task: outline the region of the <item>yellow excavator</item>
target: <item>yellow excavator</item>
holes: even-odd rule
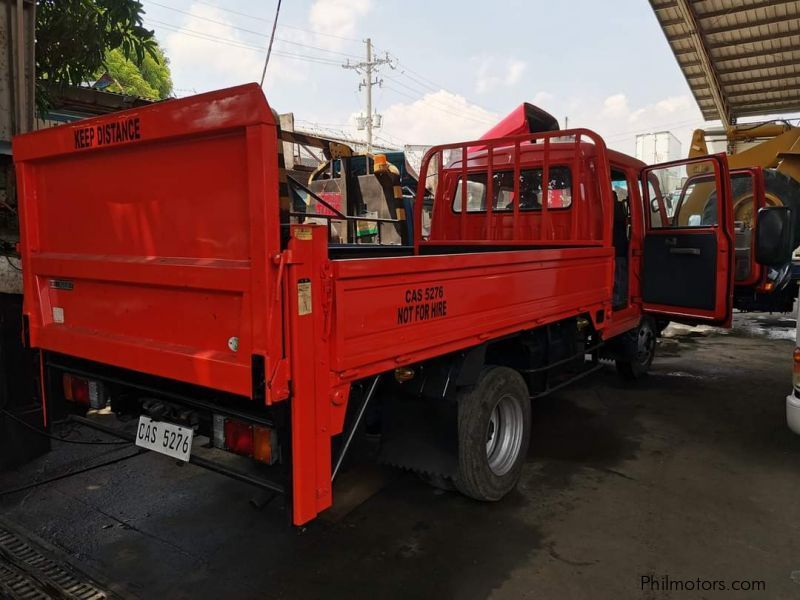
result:
[[[694,131],[689,152],[689,158],[710,154],[707,139],[726,140],[728,161],[731,170],[760,167],[763,171],[765,206],[786,206],[791,209],[794,226],[795,248],[800,248],[800,128],[783,121],[734,125],[728,128],[707,131],[700,129]],[[741,310],[789,312],[798,293],[798,281],[800,277],[800,258],[796,249],[793,264],[766,274],[765,279],[759,285],[736,287],[734,305]],[[747,180],[733,178],[732,184],[734,219],[738,226],[751,229],[754,218],[754,209],[752,185],[743,185]],[[696,201],[705,203],[709,199],[695,195],[686,202]],[[698,209],[709,210],[707,205]]]

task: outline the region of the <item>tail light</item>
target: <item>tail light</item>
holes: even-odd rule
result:
[[[253,456],[254,437],[252,427],[245,423],[227,418],[224,425],[225,443],[225,448],[237,454],[247,456]]]
[[[274,464],[278,458],[277,436],[275,430],[261,425],[253,425],[246,422],[214,414],[213,423],[213,447],[224,449],[239,455],[250,457],[260,462],[268,464]]]
[[[794,387],[800,389],[800,347],[795,347],[793,354],[793,383]]]
[[[71,402],[89,407],[98,410],[104,408],[107,403],[107,396],[105,387],[101,382],[80,377],[65,373],[62,380],[63,390],[65,399]]]

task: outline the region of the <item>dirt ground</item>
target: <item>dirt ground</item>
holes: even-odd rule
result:
[[[632,385],[619,380],[611,367],[535,405],[532,444],[519,489],[497,504],[479,504],[455,494],[432,489],[409,473],[382,473],[385,485],[361,505],[334,520],[318,520],[303,530],[288,528],[279,500],[259,510],[250,505],[254,489],[192,466],[179,468],[168,458],[150,453],[25,492],[0,497],[0,520],[51,544],[61,556],[121,596],[144,598],[520,598],[567,599],[800,598],[800,437],[792,435],[785,426],[784,399],[790,390],[794,319],[766,315],[739,315],[733,332],[672,327],[661,343],[651,376]],[[104,458],[131,453],[127,447],[69,447],[55,442],[53,452],[18,471],[0,474],[0,491]]]

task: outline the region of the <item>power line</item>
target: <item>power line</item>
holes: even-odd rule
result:
[[[261,47],[255,46],[239,40],[235,40],[153,19],[148,17],[147,20],[183,35],[209,41],[221,43],[244,49],[262,51]],[[443,91],[456,95],[442,86],[434,87],[436,83],[407,67],[403,66],[398,71],[419,88],[415,89],[395,78],[387,77],[400,86],[422,96],[428,94],[425,88],[434,92]],[[261,37],[267,37],[264,33],[236,26],[214,19],[171,7],[151,0],[152,4],[202,20]],[[470,102],[471,106],[464,106],[449,102],[446,97],[427,100],[449,114],[454,110],[465,111],[487,110]],[[338,63],[326,57],[305,55],[275,50],[275,55],[320,64],[333,65]],[[323,52],[354,58],[356,55],[275,37],[279,41]],[[267,22],[267,20],[249,14],[223,8],[207,2],[198,2],[235,14]],[[491,119],[461,114],[460,116],[464,119],[483,124],[494,124]],[[390,87],[393,92],[412,99],[418,99]],[[300,30],[304,29],[280,24],[281,26]],[[307,30],[307,32],[328,35],[322,32]],[[383,62],[388,62],[387,59],[379,59]],[[343,38],[352,42],[352,38]],[[364,87],[363,81],[360,87]],[[414,73],[416,77],[409,73]]]
[[[280,28],[290,29],[327,37],[354,42],[359,42],[360,40],[353,38],[343,36],[300,27],[281,23]],[[246,13],[226,8],[213,3],[200,0],[194,0],[195,4],[200,4],[212,7],[225,12],[252,19],[269,23],[271,20],[254,15],[250,13]]]
[[[296,123],[304,123],[308,125],[315,126],[328,127],[335,128],[350,127],[354,126],[350,123],[331,123],[319,122],[303,119],[296,119]]]
[[[244,42],[182,27],[147,17],[147,20],[182,35],[205,41],[253,51],[263,52],[263,48]],[[464,106],[448,103],[446,98],[433,98],[427,97],[428,106],[452,116],[454,110],[465,111],[486,110],[476,105]],[[331,66],[340,66],[340,62],[327,57],[307,55],[275,50],[272,54],[294,60]],[[427,93],[407,85],[393,76],[385,76],[396,84],[419,95],[414,96],[390,86],[382,86],[387,90],[411,100],[422,100]],[[603,137],[608,142],[618,141],[645,131],[641,129],[622,132],[615,132]],[[667,128],[701,122],[701,119],[690,119],[681,121],[656,125],[648,129]],[[496,122],[488,118],[481,118],[462,113],[457,116],[463,119],[482,124],[493,124]],[[435,91],[449,91],[443,88]],[[337,125],[352,126],[348,124],[334,124]],[[408,78],[414,82],[413,77]]]
[[[159,25],[179,34],[198,39],[218,43],[238,48],[261,52],[265,51],[262,47],[249,44],[236,40],[185,28],[180,27],[150,18],[145,18],[148,22]],[[341,64],[337,61],[326,57],[300,54],[277,50],[272,54],[298,60],[328,65],[338,66]]]
[[[208,22],[260,37],[265,39],[269,37],[265,33],[255,30],[241,27],[212,18],[194,14],[192,12],[172,7],[151,0],[149,3],[188,16],[192,18]],[[276,36],[274,39],[284,43],[303,47],[342,56],[358,58],[356,54],[341,52],[290,40]],[[157,23],[154,19],[150,19]]]
[[[402,146],[407,144],[406,141],[393,135],[389,134],[383,135],[377,135],[375,136],[378,141],[383,141],[389,144],[396,146]]]
[[[428,98],[429,107],[451,116],[455,116],[484,125],[496,123],[494,121],[477,119],[464,114],[453,114],[457,107],[453,106],[445,107],[443,105],[439,105],[429,99]],[[406,93],[385,84],[384,88],[412,100],[424,100],[424,98]]]
[[[394,54],[387,51],[386,53],[392,58],[393,58],[398,69],[400,72],[406,71],[415,75],[421,79],[425,81],[436,89],[446,89],[444,86],[436,82],[416,71],[415,71],[406,65]]]
[[[392,53],[388,53],[390,57],[394,60],[396,66],[396,70],[402,75],[414,82],[421,87],[436,91],[444,90],[454,95],[458,95],[466,98],[465,94],[452,91],[445,86],[425,76],[411,68],[401,61],[397,56]],[[480,106],[476,103],[470,100],[470,103],[488,112],[492,112]]]
[[[265,77],[275,37],[275,33],[278,22],[281,4],[281,0],[278,0],[276,10],[275,16],[267,50],[265,61],[262,73],[260,82],[260,86],[263,87]]]
[[[270,21],[269,19],[248,13],[246,13],[223,7],[213,3],[200,0],[194,0],[194,3],[204,5],[232,14],[269,23]],[[154,4],[156,3],[150,2]]]
[[[391,80],[402,87],[410,91],[420,95],[421,98],[427,98],[428,103],[433,103],[448,111],[458,110],[463,111],[479,111],[490,112],[476,105],[470,105],[464,106],[457,103],[448,98],[432,98],[431,95],[443,91],[452,95],[452,93],[445,90],[438,90],[434,92],[421,91],[405,84],[396,78],[388,76],[385,78]],[[493,125],[497,122],[491,118],[484,118],[476,115],[472,116],[462,115],[463,117],[476,122]],[[400,93],[397,90],[387,87],[396,93]]]
[[[481,106],[464,95],[453,91],[405,65],[395,54],[385,51],[387,55],[392,58],[395,69],[398,74],[405,77],[415,85],[419,89],[414,89],[395,78],[387,76],[387,79],[391,79],[403,87],[416,93],[423,95],[433,92],[438,92],[443,91],[454,96],[461,96],[469,105],[465,107],[454,103],[449,103],[447,98],[437,98],[441,105],[448,105],[448,110],[458,109],[459,110],[482,111],[488,113],[494,112]],[[476,115],[469,120],[495,125],[494,119],[482,118]]]
[[[702,122],[702,119],[695,118],[676,122],[654,125],[648,128],[648,130],[638,129],[621,132],[612,133],[607,136],[602,137],[607,141],[613,141],[645,133],[651,132],[655,129],[668,129],[674,127],[678,127]]]

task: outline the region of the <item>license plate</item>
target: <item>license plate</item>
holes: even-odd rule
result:
[[[140,416],[136,437],[135,445],[187,462],[190,457],[194,430],[167,422],[155,421],[145,416]]]

